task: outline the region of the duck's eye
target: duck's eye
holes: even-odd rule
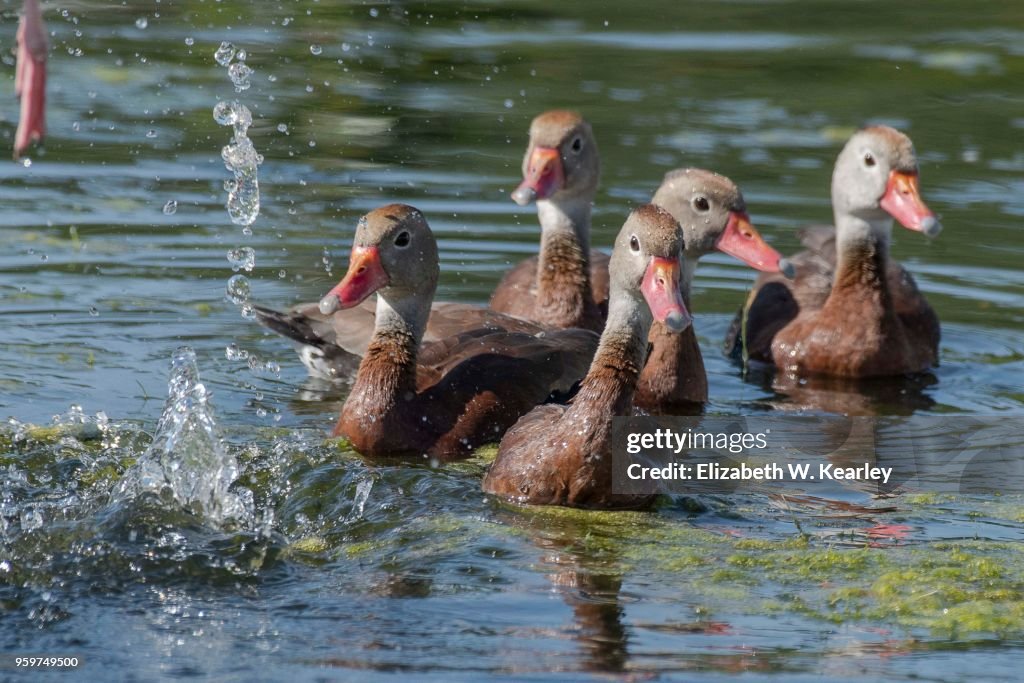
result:
[[[702,196],[697,196],[699,197],[694,198],[693,203],[694,208],[699,212],[703,213],[708,211],[710,209],[708,199]]]
[[[583,144],[581,137],[577,137],[572,140],[571,147],[575,153],[579,153],[581,151]]]
[[[865,166],[869,167],[873,167],[876,165],[876,161],[873,155],[869,152],[864,154],[864,162]]]
[[[640,244],[638,239],[634,234],[630,239],[630,248],[633,253],[639,253],[640,249]]]
[[[410,243],[411,239],[410,233],[407,231],[402,231],[395,239],[394,244],[396,247],[403,248],[407,247]]]

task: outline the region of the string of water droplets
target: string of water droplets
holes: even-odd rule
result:
[[[218,124],[232,127],[233,135],[229,143],[222,150],[222,158],[227,169],[232,172],[233,178],[225,181],[224,186],[228,194],[226,207],[232,223],[243,226],[242,233],[247,237],[252,235],[251,227],[260,213],[260,198],[257,167],[263,162],[263,156],[258,154],[247,133],[252,123],[252,112],[238,100],[222,101],[213,107],[213,117]],[[227,251],[227,259],[235,273],[227,282],[226,297],[240,309],[241,315],[248,320],[255,317],[250,299],[251,289],[247,274],[255,270],[256,252],[250,247],[242,246]],[[224,40],[214,53],[214,59],[221,66],[227,68],[229,77],[238,94],[250,88],[253,71],[246,63],[247,52]],[[245,361],[253,372],[267,371],[276,374],[280,373],[280,366],[275,361],[264,361],[255,354],[240,349],[233,342],[225,350],[227,360]],[[261,416],[266,415],[266,409],[258,406],[257,411]],[[257,403],[263,398],[261,394],[257,394]]]
[[[226,207],[232,223],[243,226],[243,235],[251,235],[251,226],[259,215],[260,203],[258,176],[258,167],[263,161],[262,155],[258,154],[248,135],[248,130],[252,123],[252,115],[249,109],[237,100],[225,101],[221,100],[214,106],[213,117],[219,125],[232,126],[233,134],[229,144],[222,148],[222,158],[227,169],[232,172],[233,178],[225,181],[224,186],[228,194]],[[250,247],[239,247],[229,251],[227,257],[236,273],[227,282],[226,295],[231,302],[240,307],[243,318],[253,318],[253,310],[249,302],[250,288],[248,278],[238,271],[251,272],[255,266],[255,253]],[[224,40],[214,54],[215,61],[221,66],[226,67],[237,94],[246,90],[252,85],[250,81],[253,71],[245,62],[247,52]]]

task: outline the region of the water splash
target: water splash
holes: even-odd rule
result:
[[[147,450],[124,476],[113,496],[115,501],[133,500],[148,494],[154,494],[163,503],[176,506],[200,517],[215,526],[235,525],[250,529],[255,518],[251,491],[230,489],[239,474],[239,465],[225,447],[215,421],[207,390],[200,380],[194,352],[189,347],[181,347],[173,353],[167,399],[152,442]]]
[[[214,119],[221,125],[232,125],[234,134],[229,144],[222,149],[222,158],[227,169],[233,173],[234,178],[225,184],[228,191],[227,209],[232,222],[238,225],[249,226],[256,220],[260,210],[260,198],[258,178],[258,167],[263,161],[262,155],[258,154],[247,133],[252,121],[251,111],[245,106],[237,101],[226,102],[222,101],[215,106],[213,112]]]
[[[233,271],[237,272],[243,270],[250,273],[255,267],[255,251],[249,247],[240,247],[227,251],[227,259],[231,265]]]
[[[215,52],[214,57],[218,64],[222,66],[227,67],[236,55],[237,49],[233,44],[227,41],[223,41]]]
[[[233,136],[229,144],[222,149],[222,158],[227,169],[233,173],[234,179],[225,184],[228,192],[227,209],[233,223],[244,226],[250,226],[258,216],[260,209],[260,197],[257,170],[264,158],[258,153],[248,136],[248,130],[252,123],[252,114],[246,106],[235,100],[229,102],[220,100],[213,109],[213,118],[221,125],[233,127]],[[250,79],[254,71],[245,64],[246,52],[224,40],[213,55],[218,64],[226,68],[237,93],[246,90],[251,86]]]

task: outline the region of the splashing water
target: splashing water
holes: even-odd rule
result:
[[[229,278],[226,288],[226,295],[232,303],[239,305],[246,304],[249,300],[251,289],[248,278],[244,275],[238,274]]]
[[[227,251],[227,259],[231,265],[233,271],[237,272],[243,270],[250,273],[255,267],[255,251],[249,247],[240,247]]]
[[[229,144],[222,149],[222,158],[228,170],[233,173],[234,178],[226,188],[228,192],[227,209],[233,223],[244,226],[250,226],[259,214],[260,202],[257,168],[263,161],[263,156],[258,154],[247,133],[252,123],[252,114],[246,106],[236,101],[219,101],[213,109],[214,119],[221,125],[232,126],[234,134]],[[250,80],[253,70],[245,64],[246,52],[224,40],[214,54],[215,61],[228,69],[228,73],[237,93],[246,90],[251,86]]]
[[[236,101],[226,102],[221,101],[213,109],[214,118],[219,124],[233,126],[234,134],[229,144],[222,149],[222,158],[227,169],[233,173],[234,179],[227,186],[228,192],[227,209],[232,222],[238,225],[250,226],[258,216],[260,208],[260,197],[257,170],[263,159],[257,152],[247,134],[248,129],[252,122],[252,115],[248,108]]]
[[[234,85],[237,93],[251,88],[251,84],[250,80],[253,70],[243,62],[237,62],[232,64],[228,68],[228,74]]]
[[[153,494],[165,504],[177,505],[216,526],[233,525],[250,528],[255,518],[251,491],[243,489],[234,492],[230,488],[240,473],[238,463],[224,446],[216,424],[206,387],[200,382],[195,353],[189,347],[180,347],[172,356],[168,395],[153,441],[135,465],[126,472],[113,497],[117,501],[133,500],[147,494]]]
[[[223,41],[215,52],[214,57],[218,64],[227,67],[236,55],[237,49],[233,44],[227,41]]]

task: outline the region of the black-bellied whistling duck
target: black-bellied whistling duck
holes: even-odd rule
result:
[[[524,260],[505,275],[492,296],[490,306],[495,310],[558,328],[579,327],[600,331],[603,325],[604,313],[599,305],[607,298],[607,256],[590,250],[591,209],[598,185],[600,172],[599,157],[591,126],[576,112],[553,110],[537,116],[531,124],[529,142],[523,162],[523,181],[511,196],[516,203],[523,206],[536,201],[541,230],[541,246],[539,256]]]
[[[766,243],[750,222],[742,195],[736,185],[728,178],[703,169],[689,168],[669,171],[651,201],[670,212],[681,224],[685,245],[682,261],[681,289],[684,302],[690,307],[690,290],[698,259],[717,250],[728,254],[759,270],[792,276],[792,268],[778,252]],[[707,378],[697,337],[692,325],[681,333],[675,333],[656,320],[649,331],[650,353],[638,384],[634,400],[638,407],[655,414],[686,414],[699,411],[708,398]]]
[[[378,293],[374,332],[333,433],[348,438],[355,450],[369,457],[401,457],[426,456],[440,461],[469,456],[478,445],[496,441],[515,421],[554,392],[567,392],[583,375],[597,345],[595,333],[581,329],[560,330],[536,335],[481,328],[420,348],[439,274],[437,244],[423,215],[412,207],[396,204],[379,208],[360,220],[356,232],[348,272],[332,293],[340,308],[356,307],[374,292]]]
[[[18,125],[15,135],[13,155],[16,161],[32,142],[39,142],[45,134],[45,101],[46,67],[48,44],[45,26],[38,0],[25,0],[16,36],[17,45],[16,62],[15,93],[20,99],[20,112]]]
[[[670,331],[681,332],[691,321],[680,293],[680,261],[683,238],[679,223],[666,211],[654,205],[644,205],[633,211],[616,239],[610,265],[610,293],[607,322],[597,352],[575,398],[569,406],[550,404],[535,408],[510,429],[500,443],[498,455],[482,483],[485,491],[521,503],[603,508],[643,506],[651,497],[618,496],[612,493],[612,417],[631,415],[634,391],[647,353],[647,336],[653,319],[663,322]]]
[[[590,125],[577,113],[555,110],[538,115],[531,124],[529,142],[523,163],[523,181],[511,196],[520,206],[536,200],[542,230],[540,255],[526,259],[504,276],[491,299],[492,309],[557,327],[578,326],[601,330],[608,299],[608,255],[589,249],[591,208],[599,180],[599,156]],[[668,209],[684,225],[687,247],[683,278],[686,302],[697,259],[717,249],[729,253],[761,271],[779,272],[780,254],[767,245],[750,223],[740,192],[730,180],[701,169],[682,169],[667,173],[652,202]],[[638,387],[635,403],[651,413],[694,413],[707,399],[707,379],[695,332],[692,328],[679,335],[668,333],[656,322],[651,331],[652,352]]]
[[[918,192],[918,163],[909,137],[888,126],[871,126],[856,132],[838,156],[832,178],[832,199],[836,228],[812,228],[801,235],[807,250],[791,258],[797,272],[793,283],[772,275],[761,276],[747,302],[745,316],[741,310],[726,341],[727,350],[739,355],[745,344],[748,359],[771,363],[790,375],[824,375],[857,378],[888,376],[924,371],[938,362],[939,321],[908,272],[888,258],[893,218],[907,228],[934,238],[942,228]]]

